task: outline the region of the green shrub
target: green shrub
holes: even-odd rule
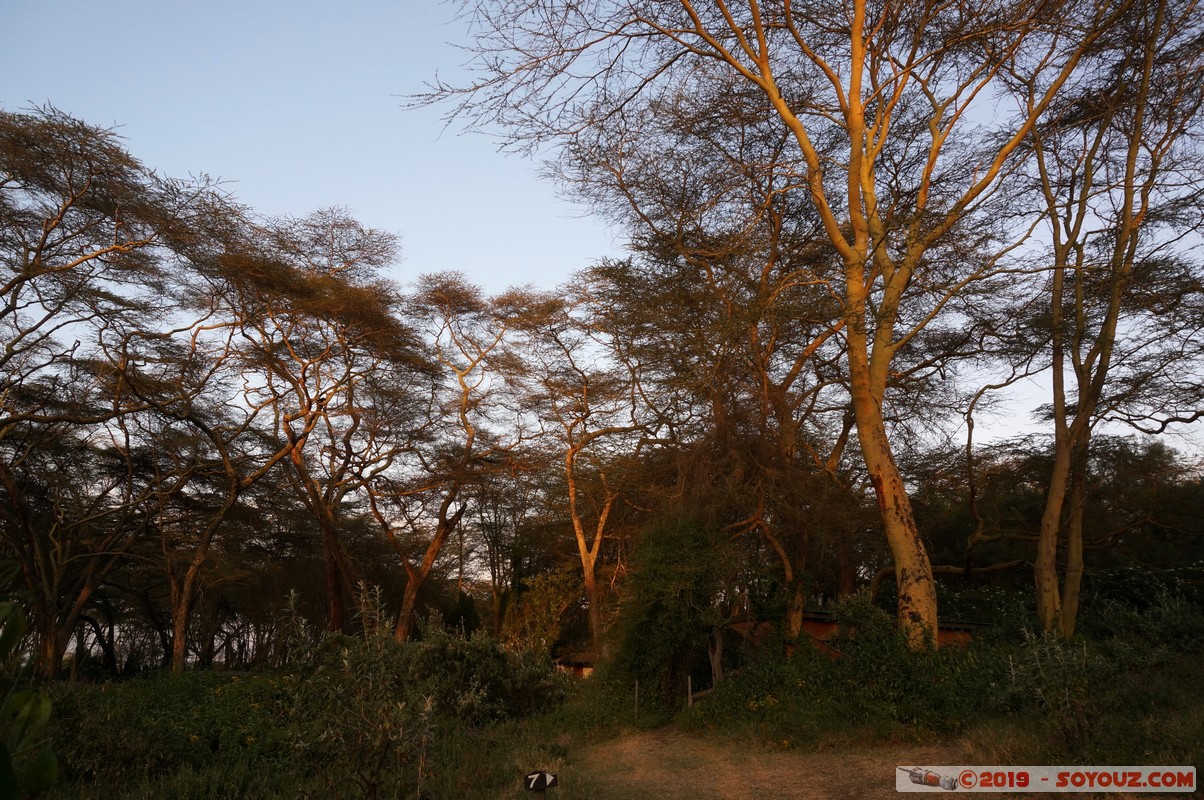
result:
[[[224,675],[199,671],[177,676],[159,674],[114,684],[61,684],[54,687],[56,706],[59,710],[55,741],[67,777],[77,783],[107,786],[123,786],[187,768],[203,770],[214,763],[288,763],[290,742],[282,724],[293,692],[284,678],[270,675],[254,676]]]
[[[1072,642],[1053,637],[1031,635],[1023,646],[1011,650],[1007,706],[1029,720],[1028,757],[1100,763],[1197,763],[1199,742],[1204,741],[1204,688],[1199,679],[1199,655],[1204,644],[1204,616],[1198,607],[1164,588],[1143,599],[1140,606],[1118,598],[1098,600],[1079,628],[1087,635]]]
[[[563,700],[568,678],[554,670],[546,659],[530,651],[513,652],[502,649],[496,641],[481,631],[467,637],[447,630],[436,617],[421,627],[421,638],[397,648],[393,656],[398,688],[412,702],[429,698],[437,714],[477,725],[534,714],[556,706]]]
[[[975,638],[979,641],[1017,643],[1023,641],[1025,629],[1032,627],[1035,616],[1035,603],[1032,588],[1017,589],[983,584],[964,586],[959,579],[941,581],[938,591],[940,616],[943,621],[955,620],[965,622],[980,623],[986,626],[976,631]]]
[[[830,644],[840,653],[835,657],[814,647],[799,646],[790,660],[768,650],[733,676],[688,715],[686,720],[718,729],[751,730],[771,741],[796,743],[838,740],[847,741],[903,736],[913,738],[953,732],[992,709],[983,699],[1006,681],[1006,661],[995,646],[985,645],[918,652],[910,651],[888,615],[862,597],[840,604],[835,611],[842,631]]]
[[[1204,609],[1189,600],[1181,593],[1162,585],[1156,585],[1148,596],[1144,596],[1136,601],[1123,597],[1097,594],[1084,604],[1079,616],[1079,634],[1095,641],[1127,638],[1156,649],[1169,649],[1178,652],[1204,652]]]
[[[449,760],[478,757],[465,742],[477,738],[488,724],[545,710],[560,702],[566,682],[545,660],[505,651],[484,635],[460,636],[435,623],[423,627],[423,639],[398,645],[379,625],[365,625],[360,636],[317,637],[303,621],[295,621],[288,665],[272,673],[236,675],[196,671],[177,676],[161,674],[119,683],[62,685],[55,688],[61,718],[55,738],[67,774],[61,797],[141,797],[374,798],[422,796],[435,781],[444,786],[457,769]]]
[[[355,637],[325,637],[315,640],[301,621],[293,626],[297,644],[289,647],[294,661],[282,676],[290,698],[281,719],[294,760],[294,768],[306,776],[316,776],[326,790],[323,795],[371,799],[419,795],[428,772],[427,760],[435,728],[430,700],[412,701],[399,683],[397,666],[403,647],[394,643],[376,617],[364,620],[363,633]]]
[[[601,678],[631,692],[638,680],[642,709],[653,715],[679,709],[686,695],[687,680],[705,658],[706,643],[713,629],[727,618],[714,603],[714,598],[729,586],[725,581],[733,559],[729,537],[688,516],[670,516],[655,522],[642,532],[641,544],[634,553],[617,624],[612,632],[613,652]]]
[[[35,685],[29,673],[29,662],[20,646],[25,633],[25,614],[17,603],[0,601],[0,797],[6,798],[46,789],[54,783],[58,774],[58,759],[53,749],[48,743],[47,726],[51,718],[51,699]]]

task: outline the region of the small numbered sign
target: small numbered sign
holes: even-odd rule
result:
[[[541,791],[558,785],[557,775],[542,771],[536,771],[527,774],[525,777],[525,786],[527,790],[534,791]]]

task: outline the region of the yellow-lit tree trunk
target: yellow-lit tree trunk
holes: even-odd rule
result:
[[[585,444],[570,446],[565,456],[565,471],[570,515],[582,567],[583,581],[588,607],[591,646],[596,658],[602,655],[604,620],[601,589],[597,579],[597,565],[603,542],[610,512],[618,495],[604,487],[605,496],[591,536],[586,530],[579,504],[579,492],[575,467],[577,457]]]
[[[448,538],[458,525],[464,512],[463,504],[453,514],[449,511],[458,496],[458,485],[454,491],[447,491],[441,503],[438,514],[435,533],[428,544],[420,563],[416,565],[411,563],[409,558],[403,558],[403,565],[407,574],[407,581],[404,589],[402,602],[394,632],[394,639],[399,642],[407,641],[412,634],[419,591],[429,576],[442,549]]]
[[[865,357],[868,345],[862,320],[858,319],[848,325],[852,401],[860,448],[878,503],[884,531],[893,557],[898,599],[898,618],[901,629],[912,647],[936,646],[938,625],[936,589],[930,561],[916,524],[907,492],[892,452],[882,411],[887,362],[880,358],[877,363]]]

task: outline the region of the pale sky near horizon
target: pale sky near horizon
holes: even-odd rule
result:
[[[496,141],[484,134],[443,127],[445,107],[405,109],[406,98],[436,76],[456,78],[466,55],[449,43],[466,43],[467,24],[452,20],[456,8],[436,0],[350,0],[342,3],[272,0],[210,0],[188,3],[171,0],[0,0],[0,108],[16,111],[48,103],[91,124],[117,128],[130,152],[149,167],[174,178],[203,173],[222,179],[237,198],[262,214],[301,216],[320,207],[345,206],[363,223],[401,235],[402,263],[392,276],[403,283],[422,273],[458,269],[491,292],[529,283],[548,290],[601,258],[621,254],[621,244],[599,219],[589,217],[538,175],[540,162],[497,152]]]

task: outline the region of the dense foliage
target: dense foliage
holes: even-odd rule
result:
[[[592,797],[578,758],[586,748],[633,726],[653,726],[675,721],[686,730],[774,748],[853,747],[884,741],[933,741],[955,736],[970,740],[984,757],[1004,763],[1197,763],[1204,734],[1204,696],[1195,677],[1204,647],[1204,610],[1176,595],[1165,594],[1139,608],[1112,597],[1091,610],[1108,631],[1075,643],[1007,628],[962,648],[911,652],[886,613],[860,598],[838,606],[840,657],[813,647],[798,648],[788,660],[772,650],[756,651],[712,693],[685,709],[683,696],[671,707],[649,694],[637,714],[632,693],[634,676],[620,668],[582,682],[568,682],[497,648],[484,638],[427,626],[422,639],[401,645],[381,636],[332,637],[287,668],[261,673],[228,674],[199,670],[114,683],[60,685],[54,690],[57,720],[54,742],[66,769],[52,796],[138,798],[171,795],[182,798],[418,797],[485,798],[510,795],[525,772],[538,767],[562,773],[564,797]],[[456,666],[450,670],[431,669],[435,656]]]
[[[180,676],[158,673],[120,683],[59,685],[55,691],[57,724],[56,747],[66,766],[62,790],[71,796],[126,797],[175,795],[182,797],[349,797],[378,798],[424,796],[425,787],[454,784],[454,765],[445,759],[468,755],[458,749],[481,727],[542,713],[560,704],[567,684],[547,662],[504,650],[486,636],[463,636],[435,624],[425,626],[420,639],[399,644],[380,630],[355,636],[325,636],[312,644],[300,630],[288,666],[264,672],[231,674],[193,669]]]

